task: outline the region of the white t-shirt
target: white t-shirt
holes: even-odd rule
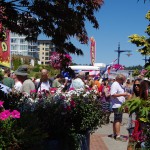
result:
[[[7,87],[9,86],[3,85],[1,82],[0,85],[0,91],[1,89],[4,93],[8,93],[12,91],[11,88]]]
[[[38,87],[38,91],[40,91],[45,90],[50,91],[50,86],[49,81],[45,82],[41,82],[41,84],[39,88]]]
[[[85,86],[84,82],[79,78],[77,78],[73,80],[72,79],[72,83],[70,87],[73,88],[78,89],[86,87]]]
[[[121,85],[116,81],[114,82],[113,83],[111,86],[110,94],[112,95],[117,94],[121,94],[125,92],[123,87],[121,86],[123,85]],[[111,97],[112,104],[112,108],[117,108],[121,107],[122,103],[126,102],[125,101],[125,97],[124,96],[120,96],[118,97]]]
[[[17,81],[14,86],[14,89],[19,92],[23,91],[22,90],[22,83],[19,81]]]

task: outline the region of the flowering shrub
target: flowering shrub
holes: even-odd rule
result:
[[[62,149],[70,149],[75,150],[79,148],[80,142],[82,136],[92,132],[99,127],[102,123],[103,114],[100,102],[97,97],[96,93],[92,90],[78,89],[79,90],[72,89],[66,92],[62,92],[62,87],[56,90],[52,95],[47,91],[44,90],[36,94],[36,91],[31,91],[30,97],[28,94],[24,93],[18,102],[17,108],[17,110],[12,110],[14,109],[6,110],[2,110],[0,117],[2,119],[0,122],[1,128],[5,129],[0,131],[0,136],[3,141],[0,141],[5,149],[12,146],[19,146],[14,149],[20,148],[23,149],[33,149],[31,148],[39,149],[43,149],[44,144],[42,143],[47,139],[56,139],[61,140],[62,145]],[[7,137],[7,141],[11,141],[8,143],[5,142],[5,147],[3,143],[4,139],[3,139],[4,135],[12,135]],[[17,121],[13,118],[20,118],[20,113],[17,111],[18,110],[21,111],[21,118]],[[0,106],[2,106],[4,102],[0,102]]]
[[[65,67],[70,65],[72,63],[72,59],[70,55],[68,54],[61,54],[56,52],[52,52],[52,53],[50,57],[50,65],[55,69],[60,69],[65,68]]]
[[[75,149],[79,146],[79,142],[78,135],[83,135],[87,133],[88,132],[93,132],[99,126],[102,124],[103,113],[102,111],[100,102],[98,100],[96,95],[94,91],[86,91],[82,89],[76,90],[72,90],[63,93],[59,88],[54,95],[49,99],[45,100],[41,103],[37,103],[35,110],[37,116],[40,123],[40,127],[42,132],[48,133],[48,137],[51,138],[59,138],[63,139],[68,138],[67,142],[72,143],[71,147]],[[64,140],[63,143],[65,143]]]
[[[150,103],[149,99],[150,101],[150,97],[149,95],[148,100],[140,99],[138,96],[137,98],[133,97],[132,99],[127,101],[124,103],[123,104],[121,108],[122,109],[127,107],[129,112],[129,114],[131,114],[135,112],[136,114],[136,120],[133,121],[135,124],[134,130],[133,130],[131,138],[133,143],[135,143],[135,145],[142,142],[146,142],[145,143],[146,148],[144,149],[149,149],[150,147],[150,133],[149,135],[150,127]]]
[[[44,90],[37,94],[35,98],[35,91],[31,91],[31,96],[24,94],[20,100],[20,111],[22,112],[22,116],[20,121],[29,120],[25,122],[29,127],[33,126],[34,127],[30,132],[26,131],[29,135],[26,137],[30,137],[30,141],[26,142],[27,141],[21,141],[29,144],[23,144],[26,145],[30,144],[32,148],[35,141],[34,139],[31,144],[31,138],[34,134],[33,131],[36,130],[37,136],[40,136],[40,140],[44,140],[45,138],[52,139],[61,139],[61,143],[68,145],[69,143],[72,150],[79,148],[79,143],[81,136],[86,134],[87,132],[91,133],[99,126],[102,124],[103,113],[101,107],[100,101],[98,100],[96,94],[92,89],[91,91],[82,89],[76,90],[72,89],[66,92],[62,92],[63,87],[56,89],[56,92],[51,95],[49,92]],[[25,131],[21,136],[25,137]],[[28,128],[24,126],[21,128]],[[33,119],[27,119],[31,117]],[[24,147],[27,149],[28,147]],[[66,147],[63,149],[67,149]],[[26,124],[22,123],[20,124]],[[40,144],[43,145],[45,144]]]
[[[9,110],[5,110],[3,106],[4,101],[0,101],[0,110],[1,108],[0,115],[0,149],[18,149],[19,145],[18,146],[18,141],[16,139],[16,132],[14,127],[15,123],[16,120],[14,119],[19,119],[20,117],[20,112],[19,112],[16,110],[11,111]]]

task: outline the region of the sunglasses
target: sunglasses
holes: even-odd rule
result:
[[[135,88],[136,86],[140,87],[140,84],[134,84]]]

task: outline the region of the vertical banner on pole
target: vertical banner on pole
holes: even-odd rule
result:
[[[91,64],[94,65],[96,56],[96,42],[94,38],[92,37],[91,36],[90,41],[91,41],[90,50]]]
[[[11,64],[10,61],[10,31],[9,30],[5,30],[3,36],[5,38],[1,39],[0,40],[0,65],[7,67],[11,68],[9,67],[11,67],[10,64]]]

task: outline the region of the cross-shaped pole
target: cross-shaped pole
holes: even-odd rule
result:
[[[118,45],[118,50],[116,50],[114,51],[118,53],[118,65],[120,62],[120,54],[124,52],[131,52],[131,50],[120,50],[120,42]]]

